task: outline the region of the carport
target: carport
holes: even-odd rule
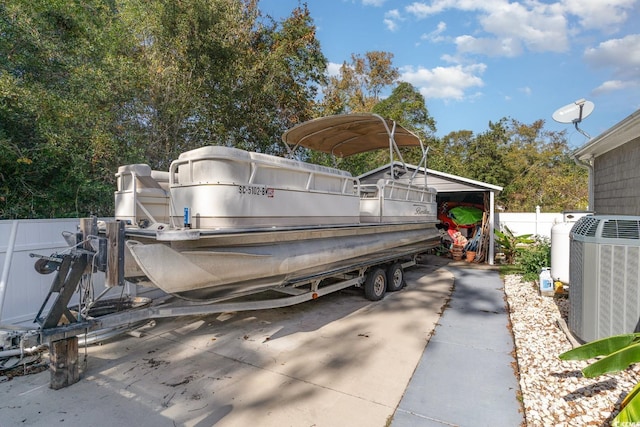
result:
[[[495,256],[495,241],[494,237],[495,219],[495,194],[503,191],[502,187],[426,168],[427,186],[436,188],[437,194],[438,210],[452,204],[465,204],[482,206],[487,215],[489,238],[488,250],[486,259],[488,264],[493,265]],[[362,183],[375,183],[378,179],[389,178],[391,170],[403,169],[403,163],[395,161],[392,167],[388,164],[358,177]],[[426,169],[414,165],[406,164],[407,173],[403,175],[407,180],[417,171],[415,178],[416,182],[422,182]]]

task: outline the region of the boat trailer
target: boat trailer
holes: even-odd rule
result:
[[[0,325],[0,369],[7,369],[2,359],[12,358],[9,368],[27,364],[45,349],[49,350],[50,389],[60,389],[78,382],[80,378],[78,357],[79,337],[84,336],[85,346],[91,338],[97,341],[148,326],[153,319],[279,308],[294,305],[351,287],[362,287],[367,298],[374,301],[383,298],[386,291],[400,290],[404,285],[404,269],[416,265],[418,256],[436,246],[437,242],[422,242],[344,261],[320,272],[316,271],[303,272],[287,279],[282,285],[265,290],[211,302],[201,301],[193,302],[165,294],[155,299],[128,296],[118,299],[102,299],[108,290],[116,286],[125,286],[124,273],[125,223],[121,221],[106,222],[106,231],[99,233],[96,217],[81,219],[78,232],[64,235],[70,248],[61,253],[48,256],[31,254],[36,259],[35,268],[41,274],[56,273],[49,291],[34,320],[38,327]],[[90,277],[98,271],[105,273],[106,290],[95,298],[86,293],[88,287],[94,287]],[[79,305],[69,306],[75,292],[81,295]]]

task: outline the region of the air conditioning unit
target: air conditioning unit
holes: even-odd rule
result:
[[[580,339],[587,342],[613,335],[633,332],[640,318],[640,217],[632,216],[585,216],[577,221],[571,229],[570,238],[569,328]]]

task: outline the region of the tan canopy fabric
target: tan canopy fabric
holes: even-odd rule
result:
[[[364,152],[380,149],[389,149],[391,136],[397,146],[421,146],[421,141],[416,135],[399,125],[394,126],[394,121],[384,119],[378,115],[369,113],[327,116],[302,123],[286,131],[282,137],[283,141],[294,148],[301,146],[317,151],[332,154],[338,157],[345,157]]]

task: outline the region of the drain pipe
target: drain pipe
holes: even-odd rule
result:
[[[594,210],[592,205],[594,200],[594,177],[593,168],[594,170],[593,161],[593,155],[586,161],[581,160],[576,156],[573,157],[575,163],[579,166],[588,169],[588,203],[587,210]]]
[[[13,255],[17,233],[19,221],[14,219],[12,226],[6,253],[5,254],[5,260],[3,268],[2,275],[0,278],[0,323],[2,319],[2,314],[4,301],[8,280],[9,273]]]

